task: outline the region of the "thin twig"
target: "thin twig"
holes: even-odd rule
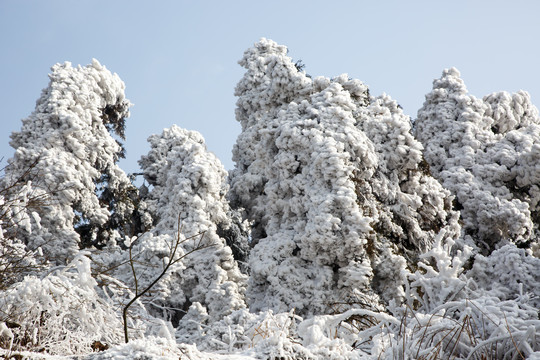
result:
[[[199,251],[214,246],[214,244],[206,245],[202,246],[202,240],[206,232],[199,233],[181,240],[181,231],[182,227],[179,219],[178,223],[176,240],[173,246],[169,246],[169,258],[161,273],[143,290],[140,292],[138,291],[137,278],[130,252],[130,262],[132,269],[133,275],[135,279],[136,289],[134,298],[127,303],[124,307],[122,316],[123,316],[125,343],[129,342],[127,323],[127,313],[130,306],[141,297],[156,285],[167,272],[171,266],[177,263],[194,252]],[[197,237],[200,236],[197,246],[175,259],[179,246],[189,240]]]
[[[505,321],[507,329],[511,338],[512,342],[518,353],[521,357],[522,359],[526,359],[525,358],[519,349],[514,339],[513,335],[511,331],[508,323],[507,318],[504,312],[503,313],[503,314]]]

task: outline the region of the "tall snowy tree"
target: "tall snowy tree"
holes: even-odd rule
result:
[[[47,203],[33,211],[30,227],[22,228],[19,233],[30,248],[41,247],[47,259],[63,265],[83,246],[105,242],[113,235],[115,228],[122,229],[122,223],[127,223],[136,209],[136,191],[126,175],[116,164],[123,152],[122,146],[112,135],[124,137],[125,118],[129,115],[129,103],[124,94],[124,84],[117,75],[110,72],[95,59],[91,65],[72,67],[69,62],[53,66],[49,86],[43,90],[37,102],[35,111],[27,118],[22,120],[22,130],[12,133],[10,145],[15,149],[15,154],[8,162],[3,181],[8,182],[18,179],[21,183],[32,187],[35,194],[47,194]]]
[[[513,94],[503,92],[492,94],[480,99],[469,94],[458,70],[454,68],[443,71],[442,77],[434,81],[432,91],[426,95],[426,101],[418,113],[415,128],[417,138],[425,147],[425,157],[431,167],[432,172],[456,197],[456,209],[460,210],[465,232],[473,238],[482,251],[489,252],[506,241],[515,242],[518,246],[538,248],[538,240],[540,220],[540,169],[537,165],[540,160],[540,120],[537,109],[532,105],[528,94],[523,91]]]
[[[148,284],[155,278],[164,257],[170,253],[170,246],[178,240],[192,239],[181,244],[180,250],[183,255],[191,253],[172,266],[152,292],[158,295],[150,295],[146,300],[160,313],[164,309],[167,316],[176,324],[192,304],[212,320],[218,319],[237,309],[245,307],[244,298],[246,277],[240,270],[226,239],[218,234],[242,225],[235,222],[225,197],[227,193],[226,172],[218,159],[206,149],[203,138],[198,132],[186,130],[173,126],[159,135],[151,135],[148,140],[152,149],[139,162],[151,189],[145,201],[155,220],[154,228],[134,243],[133,254],[137,254],[135,269],[140,275],[139,284]],[[131,274],[127,273],[125,282],[132,283]],[[242,243],[241,237],[232,240],[236,243]],[[200,244],[204,249],[197,249]]]
[[[253,226],[250,264],[251,272],[248,295],[251,310],[270,309],[283,312],[295,307],[300,314],[317,314],[345,308],[338,305],[363,302],[377,307],[380,295],[384,301],[400,299],[404,280],[401,271],[407,265],[413,266],[418,253],[429,248],[434,236],[442,231],[450,237],[456,237],[460,232],[456,213],[451,210],[451,196],[437,181],[428,175],[421,154],[421,146],[410,134],[410,122],[395,102],[386,96],[372,98],[365,85],[344,75],[331,79],[320,77],[312,79],[298,69],[287,55],[287,48],[269,40],[263,39],[245,53],[240,63],[247,71],[237,86],[237,119],[243,127],[233,151],[236,166],[231,175],[231,199],[234,205],[245,208]]]

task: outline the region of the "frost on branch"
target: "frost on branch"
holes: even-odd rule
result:
[[[471,247],[465,246],[463,250],[452,251],[455,243],[452,239],[446,237],[443,231],[435,239],[432,249],[421,255],[421,260],[418,264],[418,270],[412,274],[409,273],[410,287],[417,290],[412,293],[416,296],[409,297],[409,301],[413,298],[419,302],[422,312],[429,312],[446,303],[456,300],[461,300],[467,297],[467,291],[470,286],[467,279],[464,275],[464,269],[463,265],[468,261],[471,253]]]
[[[538,237],[540,202],[540,169],[537,165],[540,160],[540,120],[537,109],[532,105],[528,94],[522,91],[512,94],[504,92],[491,94],[479,100],[468,93],[458,71],[453,68],[444,71],[442,77],[434,81],[433,90],[428,95],[415,123],[417,139],[425,146],[425,157],[431,167],[432,172],[456,197],[456,209],[460,209],[465,232],[473,237],[480,248],[487,252],[492,251],[500,240],[509,240],[526,247],[534,247]]]
[[[411,287],[407,289],[408,308],[401,310],[399,328],[385,328],[382,334],[373,337],[373,342],[383,345],[374,354],[383,359],[404,358],[430,358],[435,355],[441,358],[495,358],[499,359],[528,358],[532,353],[540,351],[540,344],[537,340],[540,329],[540,321],[538,317],[538,287],[540,272],[539,260],[514,244],[507,245],[487,256],[477,255],[472,271],[465,272],[465,265],[473,249],[465,245],[462,250],[456,250],[454,241],[442,235],[437,236],[433,248],[422,256],[418,271],[408,275]]]
[[[283,312],[295,307],[300,314],[313,314],[345,310],[348,304],[359,303],[376,306],[380,295],[386,301],[401,298],[403,281],[401,269],[415,261],[418,253],[429,248],[435,235],[443,229],[451,236],[458,236],[457,214],[451,210],[451,195],[426,173],[422,163],[421,146],[410,134],[410,123],[397,104],[387,96],[371,98],[365,85],[344,75],[331,79],[320,77],[313,79],[300,72],[286,54],[288,49],[269,40],[263,39],[245,53],[240,63],[247,71],[235,90],[238,97],[236,115],[243,128],[232,153],[236,166],[231,175],[231,200],[234,205],[245,208],[253,226],[248,297],[252,310],[269,309]]]
[[[156,223],[152,231],[140,237],[133,245],[133,254],[137,256],[135,270],[140,276],[139,282],[141,287],[153,280],[162,271],[162,263],[169,261],[163,257],[170,253],[170,247],[180,235],[181,240],[192,237],[192,239],[182,244],[180,256],[193,250],[200,244],[208,247],[193,252],[172,266],[152,292],[156,296],[149,296],[145,300],[155,312],[164,313],[176,324],[192,303],[200,303],[206,308],[211,320],[219,318],[236,309],[245,307],[243,296],[245,289],[246,277],[240,271],[226,240],[218,235],[218,228],[225,229],[233,226],[225,196],[227,191],[226,172],[217,158],[207,150],[202,137],[199,133],[173,126],[159,135],[153,135],[148,138],[151,148],[149,154],[141,158],[140,163],[145,178],[151,186],[151,190],[146,200],[149,212],[153,215]],[[123,280],[133,285],[129,271]]]
[[[50,195],[47,204],[36,210],[37,216],[30,218],[30,226],[23,229],[27,244],[33,248],[41,246],[47,258],[59,264],[65,263],[77,253],[83,239],[85,245],[95,244],[99,240],[106,242],[110,236],[111,220],[128,219],[135,209],[129,196],[119,197],[134,189],[126,175],[116,164],[123,151],[121,145],[113,137],[110,130],[122,138],[124,129],[124,120],[128,115],[129,101],[125,99],[123,82],[94,59],[92,65],[72,67],[70,63],[58,64],[52,67],[49,86],[43,90],[33,113],[22,121],[21,131],[12,133],[10,145],[16,150],[5,171],[5,182],[20,179],[27,184],[33,179],[25,171],[33,164],[33,173],[39,180],[31,184],[35,192]],[[107,201],[103,196],[110,196]],[[113,193],[114,201],[110,198]]]
[[[108,344],[119,342],[122,336],[122,323],[112,304],[98,295],[97,283],[90,272],[90,261],[83,253],[79,253],[73,261],[66,266],[58,267],[55,271],[41,277],[29,276],[6,291],[0,292],[0,322],[9,322],[15,325],[12,330],[14,349],[20,350],[43,351],[48,353],[65,355],[86,353],[91,352],[91,345],[95,340]]]
[[[32,186],[32,181],[25,183],[22,181],[16,180],[12,182],[7,182],[2,176],[0,192],[0,291],[6,289],[12,284],[22,280],[27,275],[35,272],[40,268],[41,262],[38,261],[40,249],[29,249],[22,240],[18,237],[19,229],[23,229],[27,232],[31,232],[31,224],[32,218],[39,220],[39,215],[35,212],[47,199],[42,192],[36,191]],[[29,173],[34,170],[31,168],[27,170]]]

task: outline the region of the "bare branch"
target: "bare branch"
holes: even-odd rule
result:
[[[181,233],[182,227],[179,216],[177,231],[176,240],[169,247],[169,257],[161,273],[147,286],[143,290],[139,292],[136,272],[133,263],[131,249],[133,244],[130,244],[129,253],[130,258],[129,262],[131,267],[135,283],[135,296],[124,306],[122,315],[123,317],[125,342],[128,343],[129,339],[127,321],[127,314],[130,306],[154,287],[163,277],[167,273],[171,266],[177,263],[194,252],[199,251],[214,246],[213,244],[206,245],[202,245],[202,241],[206,232],[199,233],[181,240]],[[177,258],[175,258],[180,245],[192,239],[200,237],[195,247]]]

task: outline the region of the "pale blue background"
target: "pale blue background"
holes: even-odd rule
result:
[[[235,98],[232,91],[244,72],[237,63],[244,51],[261,37],[266,37],[288,46],[293,60],[303,59],[308,74],[331,76],[346,73],[365,82],[375,96],[385,91],[402,105],[406,113],[414,118],[433,82],[446,67],[457,66],[471,93],[479,97],[494,91],[528,90],[534,102],[540,105],[540,1],[435,1],[254,1],[134,1],[0,0],[0,154],[8,158],[14,153],[8,144],[10,132],[20,129],[20,119],[30,114],[42,88],[47,86],[49,68],[56,62],[70,61],[75,64],[88,64],[94,56],[125,81],[127,97],[135,104],[127,124],[127,159],[120,163],[127,172],[138,171],[137,160],[148,151],[147,137],[173,124],[200,131],[206,139],[209,149],[216,153],[227,169],[232,169],[231,150],[240,129],[234,117]]]

